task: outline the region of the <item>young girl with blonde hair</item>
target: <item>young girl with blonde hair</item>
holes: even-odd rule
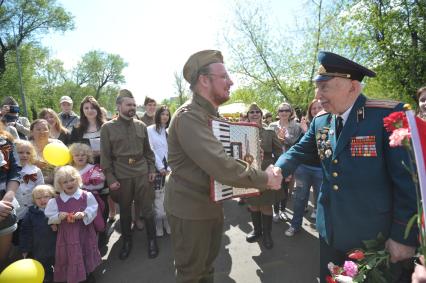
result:
[[[58,169],[55,174],[54,185],[59,194],[56,198],[49,200],[44,214],[49,218],[49,223],[58,223],[58,232],[56,246],[54,273],[54,281],[75,283],[87,280],[86,282],[94,282],[93,272],[97,266],[101,263],[101,258],[97,243],[97,239],[93,221],[97,213],[98,205],[93,194],[82,190],[82,180],[78,170],[71,166],[63,166]]]
[[[36,161],[36,152],[34,147],[32,143],[28,141],[24,140],[20,140],[15,143],[16,145],[16,149],[19,159],[19,163],[22,168],[20,172],[20,185],[17,192],[15,196],[18,201],[21,207],[17,209],[17,215],[19,220],[23,219],[29,208],[29,207],[33,205],[32,190],[38,185],[44,184],[44,178],[40,168],[35,165]]]

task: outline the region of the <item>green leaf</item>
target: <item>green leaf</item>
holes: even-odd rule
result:
[[[369,273],[367,277],[368,281],[368,282],[373,283],[387,283],[387,282],[381,271],[377,269],[372,269]]]
[[[406,227],[404,234],[404,239],[407,239],[409,235],[411,229],[418,217],[417,213],[416,215],[415,213],[410,219]]]
[[[375,249],[378,245],[378,241],[375,239],[371,239],[373,240],[364,240],[363,243],[366,247],[367,250]]]

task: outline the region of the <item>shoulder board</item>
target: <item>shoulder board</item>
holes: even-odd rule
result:
[[[322,110],[318,113],[317,114],[315,117],[318,117],[326,114],[330,114],[324,110]]]
[[[190,107],[188,104],[187,106],[183,106],[177,110],[175,114],[178,116],[183,113],[188,112],[192,109]]]
[[[365,107],[374,108],[379,108],[392,109],[396,107],[400,102],[392,100],[388,100],[372,99],[367,99],[366,104],[365,102]]]

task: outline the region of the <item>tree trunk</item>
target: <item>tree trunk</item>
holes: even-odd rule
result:
[[[313,59],[312,67],[309,81],[312,82],[314,76],[316,63],[317,61],[317,56],[319,49],[321,34],[321,20],[322,4],[322,0],[320,0],[318,6],[318,11],[317,34],[315,47]],[[309,103],[310,101],[310,96],[313,90],[313,86],[311,83],[308,88],[308,92],[306,96],[306,102]]]
[[[0,77],[5,73],[6,69],[6,61],[5,59],[6,53],[5,51],[1,51],[0,54]]]

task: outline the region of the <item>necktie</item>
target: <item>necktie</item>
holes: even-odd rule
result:
[[[336,135],[336,139],[338,139],[341,132],[343,128],[343,118],[339,116],[337,117],[336,118],[336,130],[335,128]]]

